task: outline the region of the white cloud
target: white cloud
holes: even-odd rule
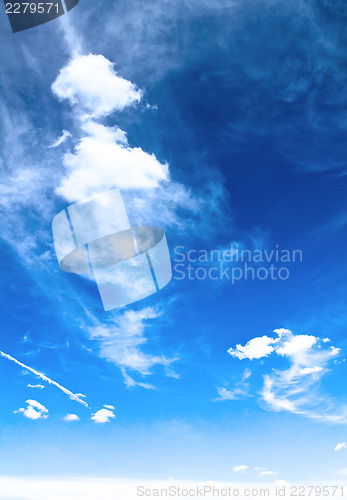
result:
[[[127,388],[136,387],[140,387],[151,390],[155,390],[157,388],[151,384],[142,382],[136,381],[131,377],[126,372],[124,368],[121,368],[122,373],[125,384]]]
[[[237,387],[233,389],[229,390],[223,387],[219,387],[218,386],[217,391],[219,395],[221,397],[214,400],[235,400],[239,399],[244,396],[247,396],[248,394],[245,389],[241,388],[242,387]]]
[[[259,359],[267,356],[271,354],[275,349],[273,345],[276,341],[276,340],[267,336],[252,338],[244,347],[240,344],[236,344],[236,349],[229,348],[228,352],[231,356],[236,357],[241,360],[246,358],[251,360],[255,359]]]
[[[267,476],[275,475],[279,474],[275,471],[268,470],[264,470],[260,472],[261,477],[262,476]]]
[[[325,347],[326,342],[312,335],[295,335],[290,331],[282,328],[273,331],[278,335],[274,337],[263,336],[252,339],[243,346],[239,344],[233,349],[227,350],[231,355],[241,360],[246,359],[259,359],[273,354],[286,359],[290,367],[285,369],[274,368],[271,372],[263,374],[263,386],[260,393],[268,409],[275,411],[287,411],[323,421],[338,422],[347,422],[347,406],[334,400],[327,395],[320,392],[320,383],[322,378],[329,370],[329,364],[340,354],[340,349],[331,346]]]
[[[247,465],[237,465],[239,466],[234,466],[233,469],[234,472],[243,472],[247,471],[248,467]]]
[[[40,403],[35,400],[28,399],[26,402],[28,406],[24,409],[25,408],[21,408],[18,410],[14,411],[14,413],[23,413],[26,418],[33,420],[44,419],[48,418],[48,411],[46,407]]]
[[[7,177],[0,185],[0,200],[1,206],[5,208],[16,207],[16,205],[29,205],[33,202],[35,197],[41,195],[41,200],[36,200],[35,205],[43,208],[45,201],[45,183],[47,178],[44,172],[31,165],[25,165],[24,160],[20,167],[16,166]]]
[[[100,356],[114,363],[120,367],[126,379],[127,386],[134,386],[134,380],[126,374],[126,370],[131,370],[136,371],[142,375],[149,375],[151,368],[155,365],[168,366],[178,358],[169,358],[165,356],[148,354],[143,351],[142,346],[147,343],[147,339],[144,334],[149,320],[157,318],[161,313],[152,308],[147,308],[137,311],[129,310],[117,317],[116,324],[107,326],[103,325],[99,325],[90,329],[90,334],[91,338],[98,339],[100,343]],[[135,382],[135,384],[148,388],[154,387]]]
[[[73,104],[77,104],[95,116],[101,116],[106,115],[115,110],[122,110],[127,106],[134,104],[140,101],[142,96],[142,91],[138,89],[134,84],[127,80],[118,76],[113,64],[102,55],[96,55],[90,54],[86,56],[77,56],[66,66],[62,69],[52,86],[52,90],[59,99],[67,99]]]
[[[78,421],[81,419],[77,416],[79,415],[73,414],[68,414],[62,419],[68,422],[77,421]]]
[[[104,408],[105,409],[102,409],[93,414],[92,415],[91,419],[97,423],[107,423],[111,421],[109,420],[115,418],[114,412],[108,409]]]
[[[87,135],[81,139],[74,152],[64,155],[64,164],[67,169],[67,175],[56,190],[57,194],[61,195],[69,201],[77,201],[103,191],[117,187],[123,189],[145,189],[158,187],[159,183],[168,179],[168,165],[157,160],[154,154],[148,154],[139,147],[131,148],[128,144],[125,132],[116,127],[107,127],[88,120],[83,126],[83,130]]]
[[[29,384],[27,386],[30,388],[34,388],[43,389],[46,387],[40,384],[38,384],[32,385],[34,384]]]
[[[78,396],[45,375],[30,367],[22,363],[16,359],[9,355],[1,351],[0,352],[0,356],[11,361],[25,369],[29,371],[46,382],[56,387],[64,393],[69,396],[69,398],[78,402],[88,408],[88,404],[84,401],[79,398]]]
[[[343,443],[339,443],[335,446],[334,450],[336,451],[340,451],[342,449],[347,448],[347,446],[345,442],[341,442]]]
[[[259,476],[270,476],[279,474],[275,471],[269,470],[267,468],[256,466],[258,467],[254,467],[254,471],[258,472],[259,474]]]
[[[63,143],[70,137],[73,135],[68,131],[64,130],[63,129],[62,134],[54,143],[47,147],[51,148],[55,148],[59,146]]]
[[[280,339],[283,335],[284,336],[288,335],[292,333],[291,331],[285,328],[280,328],[278,329],[274,329],[274,333],[276,333]]]
[[[249,382],[245,382],[251,377],[252,371],[246,368],[243,373],[239,380],[232,389],[228,389],[224,387],[217,387],[217,391],[220,397],[212,400],[214,401],[235,400],[250,396],[249,389],[250,385]]]
[[[316,337],[307,335],[297,335],[295,336],[291,336],[290,340],[284,342],[283,346],[277,348],[276,352],[281,355],[290,357],[294,357],[298,358],[299,356],[303,355],[316,343],[318,339]]]
[[[33,407],[38,409],[40,412],[44,413],[48,413],[48,411],[46,407],[40,403],[35,400],[32,400],[30,399],[26,401],[27,404]]]
[[[25,409],[21,409],[18,411],[22,411],[25,417],[30,418],[28,419],[36,420],[42,418],[47,418],[47,416],[36,410],[33,407],[29,406]]]
[[[111,410],[115,410],[115,407],[111,405],[104,405],[105,408]]]
[[[302,369],[300,369],[299,373],[303,375],[315,373],[318,373],[322,371],[323,369],[324,368],[320,367],[314,366],[316,367],[310,367],[312,368],[307,367]]]

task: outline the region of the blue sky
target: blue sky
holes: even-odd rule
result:
[[[345,140],[347,123],[345,4],[328,0],[246,1],[144,1],[82,1],[68,15],[28,31],[12,34],[5,12],[1,17],[2,62],[1,67],[1,216],[2,333],[0,350],[84,398],[89,408],[7,358],[1,357],[1,475],[6,476],[61,476],[242,481],[343,481],[347,449],[333,449],[347,440],[346,365],[346,264],[347,225]],[[302,261],[287,264],[290,274],[287,280],[179,280],[175,271],[171,283],[158,293],[129,306],[105,313],[95,283],[87,277],[62,273],[56,259],[51,228],[53,217],[73,202],[116,187],[121,189],[131,224],[157,225],[165,229],[174,267],[178,247],[208,251],[233,247],[270,252],[275,248],[302,251]],[[217,263],[193,264],[208,269]],[[78,415],[68,422],[67,415]]]

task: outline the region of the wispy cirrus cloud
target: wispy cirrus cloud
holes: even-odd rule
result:
[[[115,407],[112,405],[104,405],[104,408],[111,410],[115,410]]]
[[[224,139],[229,146],[231,138],[237,136],[242,140],[250,135],[276,137],[278,152],[288,157],[291,169],[295,163],[297,170],[315,172],[330,170],[347,170],[341,148],[331,146],[332,140],[338,146],[346,129],[346,94],[344,87],[346,72],[343,56],[345,51],[346,35],[331,29],[337,17],[344,21],[346,9],[339,7],[340,3],[322,0],[315,2],[303,2],[299,0],[284,4],[270,0],[222,2],[199,2],[195,0],[171,2],[156,0],[145,6],[141,3],[125,10],[122,3],[112,5],[113,16],[123,20],[117,23],[112,22],[113,17],[105,16],[105,31],[116,41],[119,57],[127,71],[137,73],[152,86],[182,71],[182,54],[189,55],[189,60],[198,63],[201,78],[206,84],[205,90],[213,88],[214,92],[202,93],[205,103],[195,102],[192,91],[192,107],[200,106],[207,111],[212,108],[228,118],[216,130],[209,120],[208,127]],[[215,48],[211,53],[209,43],[193,43],[191,36],[199,29]],[[107,50],[107,41],[100,40],[99,47]],[[236,103],[225,94],[238,96]],[[147,19],[151,19],[151,30],[147,29]],[[232,52],[232,66],[227,62]],[[332,23],[325,21],[328,12]],[[225,13],[228,23],[221,14],[221,8]],[[171,35],[175,30],[178,36],[173,39]],[[209,27],[202,21],[209,18]],[[255,16],[262,21],[254,24]],[[273,35],[270,39],[267,35],[270,29]],[[294,47],[293,40],[301,40]]]
[[[231,389],[223,387],[218,387],[217,390],[219,397],[214,399],[213,401],[236,400],[246,397],[248,397],[251,395],[249,391],[251,385],[247,381],[251,376],[251,371],[248,369],[246,369],[243,374],[241,378]]]
[[[155,389],[152,385],[141,382],[137,382],[126,372],[131,371],[144,376],[150,375],[152,367],[160,365],[166,367],[170,366],[178,357],[169,357],[162,355],[156,355],[145,352],[144,347],[148,340],[145,333],[151,322],[160,316],[160,312],[153,308],[146,308],[138,311],[130,310],[125,311],[122,315],[118,315],[113,324],[103,325],[99,324],[89,329],[90,338],[98,340],[99,346],[99,355],[120,368],[127,386],[130,387],[140,386],[147,389]]]
[[[151,384],[145,382],[135,381],[126,371],[122,366],[121,370],[124,381],[125,384],[127,388],[140,387],[151,390],[155,390],[157,388]]]
[[[265,470],[267,469],[263,470],[258,474],[261,476],[270,476],[277,475],[278,473],[278,472],[270,470]]]
[[[54,142],[49,146],[47,147],[50,148],[56,148],[65,142],[68,138],[72,136],[72,135],[69,131],[63,130],[62,133],[62,135]]]

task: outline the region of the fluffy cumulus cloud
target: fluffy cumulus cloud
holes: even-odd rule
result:
[[[159,183],[168,179],[168,165],[157,160],[154,154],[148,154],[139,147],[129,147],[126,135],[123,131],[116,127],[107,127],[89,120],[83,126],[83,130],[86,134],[77,145],[73,153],[69,153],[64,156],[64,164],[67,170],[67,174],[55,192],[69,201],[76,201],[115,187],[123,189],[146,189],[158,187]]]
[[[107,408],[103,408],[92,414],[91,419],[96,423],[107,423],[111,421],[111,419],[114,419],[115,417],[114,411],[111,410]]]
[[[321,339],[312,335],[295,335],[289,330],[276,328],[274,337],[265,336],[253,338],[243,346],[239,344],[235,347],[228,350],[230,355],[241,360],[256,360],[276,355],[276,367],[271,369],[271,373],[263,373],[263,383],[260,393],[263,401],[268,409],[275,411],[287,411],[320,420],[343,423],[347,422],[347,405],[337,402],[321,391],[321,378],[330,371],[340,353],[340,349],[328,345],[327,339]],[[278,368],[278,364],[285,364],[285,368]]]
[[[123,374],[126,385],[129,387],[138,385],[150,389],[154,387],[140,382],[135,382],[127,373],[128,370],[134,371],[144,376],[150,374],[152,366],[159,365],[168,366],[178,358],[171,358],[161,355],[155,355],[145,352],[143,348],[148,340],[145,335],[145,331],[150,321],[158,317],[161,314],[153,308],[146,308],[138,311],[128,310],[117,318],[116,324],[106,326],[104,325],[98,325],[90,329],[90,337],[98,340],[100,347],[100,355],[104,358],[120,367]]]
[[[125,107],[140,101],[142,96],[142,91],[138,89],[133,83],[117,75],[113,64],[102,55],[96,55],[90,54],[88,55],[78,56],[71,60],[60,72],[51,89],[60,100],[67,99],[73,104],[77,104],[81,107],[95,116],[101,116],[106,115],[115,110],[123,110]]]
[[[252,339],[243,346],[239,344],[237,344],[235,349],[230,348],[228,351],[229,354],[240,359],[259,359],[269,355],[274,351],[273,345],[276,341],[275,339],[265,336]]]
[[[339,451],[343,449],[347,448],[347,446],[345,442],[341,442],[343,443],[339,443],[335,446],[334,450],[336,451]]]
[[[34,420],[43,419],[47,419],[48,417],[48,411],[46,407],[40,403],[35,400],[30,399],[26,401],[28,407],[24,408],[20,408],[20,409],[15,411],[14,413],[23,413],[24,416],[29,419]]]
[[[157,187],[160,182],[168,179],[168,165],[158,161],[154,154],[147,153],[140,147],[130,147],[127,140],[126,133],[117,127],[108,127],[94,120],[106,116],[115,111],[119,111],[140,101],[143,93],[131,82],[118,76],[112,63],[101,55],[75,56],[60,72],[52,87],[54,94],[60,99],[67,99],[72,104],[78,104],[75,109],[77,118],[81,121],[81,128],[82,136],[79,140],[73,152],[65,154],[63,161],[66,168],[66,175],[55,191],[69,201],[76,201],[91,196],[96,193],[116,187],[124,189],[147,189]],[[68,137],[66,133],[51,146],[55,147]]]
[[[73,414],[67,414],[63,419],[64,421],[69,422],[79,421],[80,420],[78,416],[79,415]]]

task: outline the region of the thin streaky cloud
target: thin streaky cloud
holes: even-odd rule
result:
[[[88,408],[89,408],[88,404],[77,396],[77,395],[72,392],[38,371],[22,363],[11,356],[1,351],[0,350],[0,355],[5,358],[11,361],[25,369],[29,371],[50,384],[55,386],[67,395],[68,395],[70,399],[74,400],[79,403]]]
[[[233,467],[233,472],[244,472],[248,470],[248,466],[246,465],[238,465]]]
[[[218,386],[217,391],[220,397],[213,399],[212,401],[236,400],[237,400],[249,395],[246,389],[248,388],[237,387],[233,388],[234,389],[229,390],[223,387],[219,387]]]
[[[63,129],[62,134],[54,143],[49,146],[49,148],[55,148],[59,146],[64,142],[70,137],[73,135],[68,131],[64,130]]]
[[[268,470],[264,470],[260,472],[261,477],[262,476],[267,476],[275,475],[279,474],[275,471]]]

